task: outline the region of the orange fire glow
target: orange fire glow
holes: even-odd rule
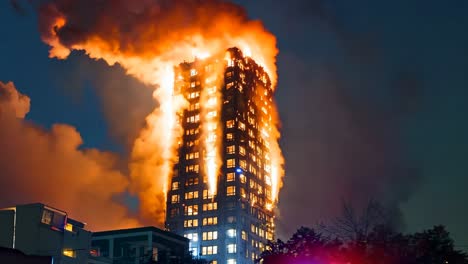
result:
[[[264,28],[261,22],[250,20],[244,10],[237,5],[218,0],[200,1],[184,0],[171,2],[163,6],[158,5],[157,1],[101,1],[105,13],[89,18],[75,10],[85,10],[84,6],[96,4],[91,0],[70,1],[62,0],[52,0],[43,6],[40,15],[40,28],[43,41],[51,47],[49,56],[64,59],[74,50],[83,50],[91,58],[104,60],[110,65],[118,63],[131,75],[154,89],[153,95],[159,106],[146,117],[146,126],[134,142],[130,165],[130,192],[139,195],[142,219],[152,224],[156,223],[163,227],[166,196],[173,165],[177,159],[176,149],[181,137],[182,130],[176,115],[186,108],[187,104],[182,96],[174,94],[174,67],[183,61],[191,61],[196,57],[203,60],[212,54],[220,54],[230,47],[237,47],[263,67],[272,80],[272,87],[276,87],[276,59],[277,51],[275,37]],[[221,162],[218,153],[220,136],[219,121],[221,100],[220,93],[221,77],[206,86],[214,88],[212,93],[208,88],[201,96],[201,104],[205,106],[202,112],[205,154],[204,158],[209,180],[209,189],[212,194],[216,193],[216,182]],[[274,113],[267,122],[268,126],[264,128],[268,135],[264,138],[270,146],[272,201],[276,203],[281,183],[283,159],[278,143],[278,117]],[[220,76],[219,69],[214,69],[213,77]]]

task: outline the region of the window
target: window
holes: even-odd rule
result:
[[[247,168],[247,164],[246,160],[240,160],[239,163],[240,167],[244,170],[248,169]]]
[[[235,186],[228,186],[226,190],[226,194],[227,196],[231,196],[235,195]]]
[[[197,164],[193,165],[190,165],[186,166],[186,172],[193,172],[198,173],[199,171],[199,165]]]
[[[233,172],[229,172],[231,173],[227,173],[226,176],[226,181],[229,182],[234,181],[235,179],[235,173]]]
[[[190,247],[190,251],[192,255],[192,256],[197,257],[198,255],[198,248],[196,247]]]
[[[199,158],[199,152],[190,152],[192,153],[187,153],[186,156],[186,160],[190,160]]]
[[[241,183],[246,183],[246,176],[244,174],[240,174],[239,177]]]
[[[246,154],[246,150],[243,146],[239,146],[239,154],[243,156]]]
[[[68,231],[73,232],[73,225],[69,223],[66,223],[65,227],[63,228]]]
[[[218,237],[218,232],[216,231],[211,231],[207,232],[203,232],[202,235],[202,240],[216,240]]]
[[[243,131],[245,131],[246,127],[244,123],[239,121],[238,128]]]
[[[247,234],[243,229],[241,233],[242,240],[247,240],[248,238],[247,239]]]
[[[236,221],[236,220],[235,216],[228,216],[226,220],[227,220],[228,223],[235,223]]]
[[[227,146],[226,151],[227,154],[234,154],[235,152],[235,145],[229,145],[231,146]]]
[[[207,113],[207,118],[212,118],[217,116],[217,112],[215,111],[211,111]]]
[[[194,123],[199,122],[200,118],[199,114],[195,114],[197,115],[188,116],[186,120],[188,124],[189,123]]]
[[[190,111],[198,110],[199,108],[199,103],[193,103],[195,104],[190,104],[189,108],[187,109]]]
[[[210,194],[210,193],[209,191],[205,189],[204,191],[203,189],[203,199],[213,199],[214,195]]]
[[[227,247],[227,253],[236,253],[236,244],[228,244]]]
[[[188,234],[184,234],[184,238],[185,237],[189,239],[194,242],[197,242],[198,240],[198,233],[186,233]]]
[[[198,225],[198,219],[188,219],[190,220],[185,220],[184,223],[184,227],[197,227]]]
[[[217,210],[217,203],[215,202],[211,203],[207,203],[203,204],[203,211],[208,211]]]
[[[178,190],[179,188],[179,182],[175,181],[177,182],[173,182],[172,185],[172,190]]]
[[[177,216],[179,214],[179,210],[178,209],[180,208],[171,208],[170,211],[170,216],[173,217]]]
[[[197,75],[197,70],[195,69],[191,69],[190,71],[190,75],[193,76]]]
[[[227,233],[227,236],[231,238],[235,238],[236,236],[236,230],[234,229],[228,229],[226,233]]]
[[[226,122],[226,127],[229,128],[233,128],[234,126],[234,120],[229,120],[227,121]]]
[[[230,141],[234,140],[234,136],[233,133],[228,133],[226,134],[226,138],[229,142]]]
[[[71,249],[64,249],[63,251],[63,255],[71,258],[76,258],[76,251],[75,251]]]
[[[227,168],[231,168],[235,167],[235,159],[228,159],[227,162]]]
[[[227,264],[236,264],[236,260],[234,259],[228,259],[227,262]]]
[[[217,222],[217,217],[205,217],[207,218],[203,218],[203,224],[204,226],[209,225],[216,225],[218,221]]]
[[[185,206],[184,211],[185,215],[190,215],[188,216],[194,215],[198,215],[198,205],[188,205],[190,206]]]
[[[171,198],[171,202],[172,204],[179,203],[180,199],[180,196],[178,195],[172,195]]]
[[[217,246],[204,246],[206,247],[202,247],[202,255],[213,255],[217,254]]]
[[[242,198],[247,198],[247,196],[245,188],[242,188],[241,186],[240,190],[240,194]]]
[[[189,99],[193,99],[199,97],[200,96],[200,92],[191,92],[193,93],[189,93],[188,96]]]
[[[41,222],[45,224],[49,224],[48,225],[52,224],[53,214],[53,212],[45,209],[43,211]]]
[[[187,200],[191,199],[195,199],[199,197],[198,195],[198,191],[193,191],[189,192],[186,192],[185,195],[185,199]]]
[[[234,86],[234,83],[232,82],[230,82],[226,84],[226,89],[229,89]]]
[[[186,180],[186,184],[184,185],[189,186],[196,185],[200,182],[199,181],[198,177],[191,177]]]

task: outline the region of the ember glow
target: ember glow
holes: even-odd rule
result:
[[[218,0],[197,1],[193,0],[171,1],[149,1],[139,0],[115,1],[107,0],[96,2],[92,0],[69,1],[65,0],[51,0],[44,3],[40,9],[40,28],[42,40],[50,46],[50,57],[64,59],[74,50],[83,50],[91,58],[104,60],[110,65],[118,63],[131,75],[154,89],[153,95],[159,106],[146,117],[146,126],[134,142],[130,165],[130,191],[139,196],[141,215],[146,222],[163,226],[164,218],[165,199],[173,165],[177,160],[177,145],[181,138],[182,129],[177,116],[188,106],[186,100],[175,92],[174,81],[177,77],[173,68],[183,61],[191,61],[196,57],[203,60],[213,54],[222,54],[227,48],[236,47],[263,67],[269,76],[274,89],[276,85],[276,60],[277,50],[275,37],[264,28],[261,22],[249,19],[244,10],[238,5]],[[219,157],[220,119],[220,110],[221,101],[219,89],[221,85],[222,65],[209,74],[205,89],[200,96],[202,107],[204,159],[211,194],[216,193],[217,179],[222,162]],[[269,144],[271,173],[272,199],[276,203],[281,183],[283,159],[278,143],[279,133],[277,128],[279,121],[277,116],[268,115],[265,119],[265,139]],[[96,4],[101,11],[87,13],[82,10],[97,10]],[[268,107],[275,107],[273,103]]]

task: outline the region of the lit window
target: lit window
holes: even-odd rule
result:
[[[236,236],[236,230],[234,229],[228,229],[227,232],[227,236],[231,238],[237,237]]]
[[[197,70],[195,69],[191,69],[190,71],[190,75],[193,76],[197,75]]]
[[[231,168],[235,167],[235,159],[228,159],[226,165],[227,163],[227,168]]]
[[[230,145],[232,146],[227,146],[226,153],[229,154],[234,154],[235,152],[235,145]]]
[[[179,188],[179,182],[175,181],[177,182],[173,182],[172,185],[172,190],[178,190]]]
[[[210,194],[208,190],[204,189],[206,190],[203,190],[203,199],[213,199],[214,195]]]
[[[227,264],[236,264],[236,260],[234,259],[228,259],[227,262]]]
[[[216,231],[211,231],[207,232],[203,232],[202,235],[202,240],[216,240],[218,237],[218,232]]]
[[[207,113],[207,118],[217,117],[215,116],[217,116],[217,112],[215,111],[211,111]]]
[[[198,198],[198,191],[193,191],[191,192],[186,192],[185,194],[185,198],[186,200],[193,199],[194,199]]]
[[[171,198],[171,203],[175,204],[173,203],[179,203],[180,199],[180,196],[178,195],[172,195]]]
[[[217,225],[218,221],[216,220],[219,218],[215,217],[205,217],[207,218],[203,218],[203,224],[204,226],[209,225]]]
[[[226,194],[227,196],[231,196],[235,195],[235,186],[228,186],[226,190]]]
[[[244,170],[246,170],[247,166],[247,164],[246,160],[240,160],[239,163],[240,167]]]
[[[234,85],[234,83],[232,82],[226,84],[226,89],[229,89],[233,87]]]
[[[245,131],[246,127],[244,123],[239,121],[238,128],[243,131]]]
[[[192,247],[191,246],[190,251],[192,254],[192,256],[198,257],[198,248],[196,247]]]
[[[229,142],[230,141],[234,140],[234,136],[233,133],[228,133],[226,134],[226,138]]]
[[[198,177],[190,177],[192,178],[188,178],[186,181],[185,185],[188,186],[196,185],[200,182],[199,181]]]
[[[190,220],[185,220],[184,223],[184,227],[197,227],[198,225],[198,219],[188,219]]]
[[[76,251],[75,251],[71,249],[64,249],[63,251],[63,255],[71,258],[76,258]]]
[[[68,231],[73,232],[73,225],[69,223],[66,223],[65,228],[64,229]]]
[[[226,181],[229,182],[234,181],[235,179],[235,173],[233,172],[229,172],[231,173],[227,173],[226,176]]]
[[[203,204],[203,211],[208,211],[217,210],[217,203],[215,202],[211,203],[207,203]]]
[[[247,198],[246,190],[244,188],[240,188],[240,194],[242,198]]]
[[[194,215],[198,215],[198,205],[188,205],[190,206],[185,206],[184,211],[185,215],[190,215],[188,216]]]
[[[241,233],[242,240],[247,240],[247,234],[243,229]]]
[[[246,176],[244,174],[240,174],[239,177],[241,183],[246,183]]]
[[[44,209],[43,212],[41,221],[42,223],[50,225],[52,223],[53,213],[54,212]]]
[[[239,154],[244,156],[246,154],[246,150],[243,146],[239,146]]]
[[[193,172],[198,173],[199,171],[199,165],[197,164],[193,165],[190,165],[186,166],[186,172]]]
[[[227,253],[236,253],[236,244],[228,244],[227,247]]]
[[[202,255],[213,255],[217,254],[217,246],[204,246],[206,247],[202,247]]]
[[[229,128],[233,128],[234,126],[234,120],[229,120],[227,121],[226,122],[226,127]]]

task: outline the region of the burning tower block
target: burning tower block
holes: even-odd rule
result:
[[[166,228],[189,239],[192,253],[213,263],[227,264],[253,263],[264,249],[267,241],[274,238],[274,211],[281,182],[281,151],[278,144],[277,118],[270,79],[266,72],[249,57],[245,57],[239,49],[231,48],[224,55],[182,63],[176,68],[175,83],[175,93],[182,94],[189,103],[184,111],[179,113],[179,121],[183,130],[183,137],[177,142],[178,154],[167,194]]]

